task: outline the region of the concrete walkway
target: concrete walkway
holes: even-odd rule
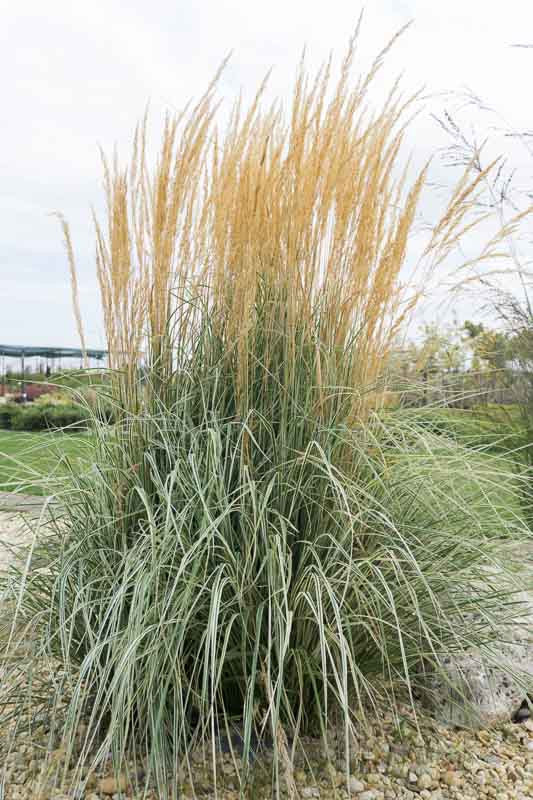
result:
[[[47,500],[49,503],[49,498],[42,496],[25,495],[16,493],[0,492],[0,512],[14,513],[18,512],[27,513],[34,517],[38,517]]]
[[[31,543],[36,527],[39,523],[46,502],[49,498],[41,496],[37,496],[0,492],[0,574],[4,572],[7,567],[16,555],[17,551],[20,547]],[[43,522],[47,521],[46,513]]]

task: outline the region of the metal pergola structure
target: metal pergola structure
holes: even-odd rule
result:
[[[72,348],[42,347],[24,346],[4,345],[0,344],[0,356],[20,358],[31,357],[62,358],[83,358],[85,355],[91,359],[102,360],[107,356],[107,351],[103,350],[89,349],[85,351],[80,349]]]
[[[49,359],[77,358],[81,360],[85,358],[92,359],[99,361],[104,361],[107,356],[107,351],[104,350],[92,349],[83,350],[78,348],[71,348],[51,347],[4,345],[0,344],[0,357],[4,358],[18,358],[21,362],[21,371],[22,375],[21,388],[21,393],[24,397],[24,391],[25,359],[34,357],[39,358],[46,358],[47,364]]]

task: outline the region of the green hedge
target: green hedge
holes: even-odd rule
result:
[[[12,426],[12,420],[15,415],[20,411],[20,407],[12,403],[0,405],[0,429],[10,429]]]
[[[86,427],[87,412],[78,406],[72,405],[48,405],[44,404],[20,406],[11,404],[0,407],[0,428],[22,431],[36,431],[63,428],[69,428],[76,430]]]

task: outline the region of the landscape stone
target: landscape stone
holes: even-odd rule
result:
[[[478,651],[469,651],[459,655],[443,657],[441,663],[443,675],[433,676],[429,682],[429,697],[433,713],[438,720],[447,724],[468,727],[473,725],[484,727],[504,723],[512,719],[520,708],[529,690],[533,691],[533,638],[530,633],[533,628],[533,571],[529,568],[524,571],[524,581],[529,588],[516,595],[515,601],[522,604],[522,617],[518,626],[507,626],[501,633],[502,643],[494,646],[498,653],[489,666]]]
[[[430,789],[433,783],[431,776],[427,773],[424,773],[418,777],[418,787],[423,790]]]
[[[365,784],[353,776],[351,776],[349,780],[349,791],[352,793],[362,793],[365,789]]]
[[[107,777],[99,781],[97,788],[99,792],[105,795],[113,795],[127,790],[128,786],[127,776],[121,775],[114,777]]]
[[[363,791],[359,796],[357,800],[384,800],[384,793],[378,790],[372,789]]]

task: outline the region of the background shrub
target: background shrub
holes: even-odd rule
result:
[[[10,415],[11,428],[17,431],[39,431],[63,428],[71,430],[78,430],[87,426],[87,413],[82,407],[64,404],[56,405],[48,405],[41,403],[15,407],[16,411]]]
[[[62,429],[77,430],[87,427],[87,411],[80,406],[74,405],[59,404],[47,409],[47,416],[50,428]]]
[[[27,431],[46,430],[48,427],[47,420],[46,407],[41,406],[37,407],[30,407],[26,408],[19,406],[17,414],[12,417],[12,429],[18,431]]]
[[[16,416],[19,410],[19,406],[10,403],[0,404],[0,429],[10,429],[12,426],[12,421],[14,416]]]

